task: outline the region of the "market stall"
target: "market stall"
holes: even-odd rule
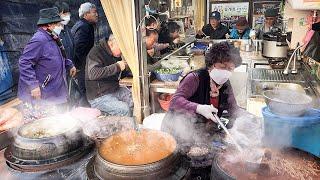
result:
[[[287,30],[295,31],[296,19],[290,23],[281,16],[278,21],[284,24],[280,30],[264,34],[263,39],[226,39],[194,38],[205,23],[205,12],[222,11],[222,21],[231,26],[238,17],[244,16],[256,23],[260,23],[262,13],[268,7],[279,7],[279,1],[267,1],[263,2],[251,1],[242,2],[196,1],[159,1],[156,6],[160,7],[169,20],[182,22],[180,41],[170,48],[170,51],[157,56],[157,62],[147,65],[146,45],[145,41],[146,31],[143,20],[154,7],[143,1],[122,1],[101,0],[101,4],[121,50],[132,72],[133,77],[127,77],[119,81],[121,86],[130,87],[133,95],[134,107],[134,117],[108,116],[96,109],[79,107],[61,114],[50,108],[39,114],[34,113],[31,119],[22,116],[28,109],[17,99],[0,107],[0,177],[7,179],[171,179],[285,179],[319,179],[320,171],[320,112],[320,96],[319,63],[316,58],[300,51],[301,45],[292,46]],[[236,48],[242,60],[231,73],[230,82],[238,108],[234,116],[225,109],[218,118],[218,111],[213,114],[216,122],[200,117],[203,122],[195,121],[186,111],[174,126],[181,136],[165,131],[162,123],[165,118],[171,120],[168,112],[174,94],[189,73],[206,67],[206,56],[210,48],[222,42]],[[285,10],[292,12],[290,4],[286,4],[281,13],[289,17]],[[186,121],[193,123],[190,129],[183,129]],[[192,17],[192,9],[198,17]],[[189,23],[194,19],[195,24]],[[172,7],[165,7],[172,3]],[[143,118],[147,121],[144,125]]]

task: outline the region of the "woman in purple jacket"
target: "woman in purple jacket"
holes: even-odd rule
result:
[[[236,67],[241,65],[242,60],[239,51],[234,47],[225,42],[221,42],[213,45],[207,53],[205,58],[206,68],[195,71],[187,74],[180,84],[170,103],[169,111],[166,115],[162,125],[162,129],[170,133],[176,137],[178,141],[197,142],[203,140],[203,133],[213,133],[216,126],[216,120],[212,114],[216,112],[219,117],[226,112],[231,116],[238,110],[238,108],[229,79],[233,71]]]
[[[24,102],[38,105],[45,104],[63,104],[67,102],[68,95],[66,77],[67,71],[71,76],[75,76],[76,70],[71,60],[66,58],[66,53],[59,37],[62,27],[60,23],[64,19],[61,19],[57,8],[48,8],[40,10],[40,17],[37,24],[39,28],[26,46],[22,55],[19,60],[19,69],[20,73],[18,89],[18,97]]]

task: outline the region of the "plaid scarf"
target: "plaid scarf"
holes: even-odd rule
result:
[[[54,34],[51,30],[47,29],[46,30],[46,31],[53,39],[57,44],[60,50],[63,57],[66,58],[66,52],[64,47],[62,43],[62,41],[59,36]]]

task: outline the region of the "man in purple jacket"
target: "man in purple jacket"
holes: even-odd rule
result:
[[[71,60],[66,58],[65,50],[59,37],[62,27],[60,23],[64,19],[61,19],[57,8],[40,9],[40,17],[37,23],[38,27],[39,27],[37,31],[26,46],[22,55],[19,60],[19,69],[20,73],[18,89],[18,96],[23,102],[34,104],[51,104],[55,105],[59,104],[63,104],[67,102],[68,95],[66,77],[67,71],[73,77],[77,71]]]

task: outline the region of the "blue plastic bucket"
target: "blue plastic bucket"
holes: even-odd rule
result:
[[[264,143],[269,146],[282,147],[294,147],[308,152],[316,156],[320,157],[320,110],[315,109],[311,109],[306,112],[304,116],[298,117],[289,117],[276,115],[271,112],[268,107],[264,107],[262,110],[264,121]]]

